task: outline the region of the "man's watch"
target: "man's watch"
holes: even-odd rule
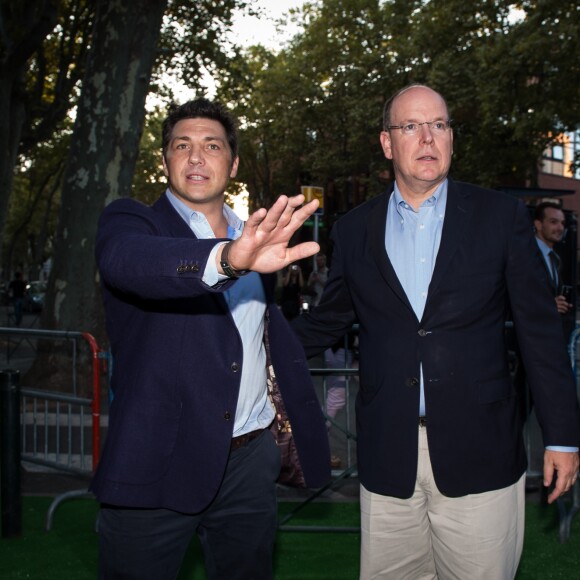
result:
[[[228,256],[230,247],[233,242],[229,241],[224,245],[220,259],[220,265],[225,275],[231,278],[238,278],[247,274],[251,272],[251,270],[237,270],[231,266],[228,260]]]

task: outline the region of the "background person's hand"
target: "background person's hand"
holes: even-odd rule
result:
[[[555,297],[556,304],[558,312],[561,314],[565,314],[572,308],[572,304],[568,303],[564,295],[560,295]]]

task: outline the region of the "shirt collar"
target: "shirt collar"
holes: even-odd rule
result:
[[[421,207],[426,206],[432,206],[436,211],[440,209],[443,214],[446,206],[448,181],[446,178],[436,189],[432,195],[421,204]],[[416,211],[403,198],[396,182],[394,183],[393,200],[398,213],[403,217],[403,209],[407,209],[412,211]]]
[[[552,250],[545,242],[536,236],[536,240],[537,244],[541,251],[543,255],[547,257],[548,255]]]
[[[202,212],[196,211],[191,209],[168,189],[166,189],[166,196],[171,204],[182,218],[192,229],[197,236],[205,239],[210,238],[216,238],[205,216]],[[235,239],[241,235],[244,225],[244,221],[240,219],[228,205],[224,203],[223,208],[223,213],[228,224],[228,237]],[[204,234],[199,235],[200,231]]]

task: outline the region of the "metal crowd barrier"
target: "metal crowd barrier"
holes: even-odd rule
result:
[[[60,391],[44,389],[39,385],[21,387],[21,460],[60,472],[90,477],[98,464],[101,446],[101,371],[106,354],[99,347],[93,336],[89,333],[0,327],[0,338],[6,342],[4,365],[27,367],[36,356],[38,340],[58,341],[67,343],[70,347],[65,359],[70,358],[70,382]],[[79,356],[81,342],[88,346],[90,359],[90,396],[79,396]],[[56,496],[48,511],[46,529],[50,531],[55,510],[65,499],[89,495],[85,487],[81,490],[70,491]]]

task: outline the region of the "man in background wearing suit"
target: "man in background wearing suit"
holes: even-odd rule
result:
[[[562,241],[565,231],[565,216],[561,207],[553,202],[542,202],[534,209],[534,225],[537,244],[543,256],[548,280],[554,296],[558,312],[562,315],[562,319],[566,340],[568,340],[575,323],[574,318],[573,306],[570,302],[570,297],[563,294],[563,284],[559,267],[561,260],[553,246]]]
[[[453,134],[445,99],[431,88],[415,84],[398,92],[386,103],[380,140],[385,156],[393,161],[395,182],[388,192],[359,206],[337,222],[332,233],[334,248],[328,280],[319,306],[293,323],[309,357],[328,347],[358,321],[360,382],[356,405],[358,465],[361,488],[361,579],[514,578],[522,550],[524,527],[524,486],[526,463],[517,397],[509,376],[504,329],[506,309],[511,301],[515,326],[545,443],[544,485],[556,484],[549,496],[550,503],[571,488],[577,478],[580,419],[574,381],[562,337],[560,321],[541,266],[526,207],[517,199],[448,178],[453,148]]]
[[[102,505],[99,524],[100,579],[162,580],[175,578],[191,538],[196,532],[201,542],[208,579],[271,580],[272,554],[277,523],[276,484],[280,469],[280,453],[268,428],[275,413],[267,391],[264,336],[266,324],[271,358],[289,417],[307,485],[317,487],[328,483],[330,456],[324,420],[302,348],[274,303],[275,271],[318,252],[318,244],[310,242],[288,248],[289,239],[317,207],[317,202],[302,206],[303,196],[280,197],[269,211],[258,209],[244,224],[224,202],[224,191],[238,168],[236,123],[224,107],[202,98],[172,109],[163,124],[163,166],[169,189],[150,207],[130,199],[115,200],[102,212],[95,251],[102,281],[108,333],[113,357],[112,390],[114,394],[104,450],[91,487]]]

